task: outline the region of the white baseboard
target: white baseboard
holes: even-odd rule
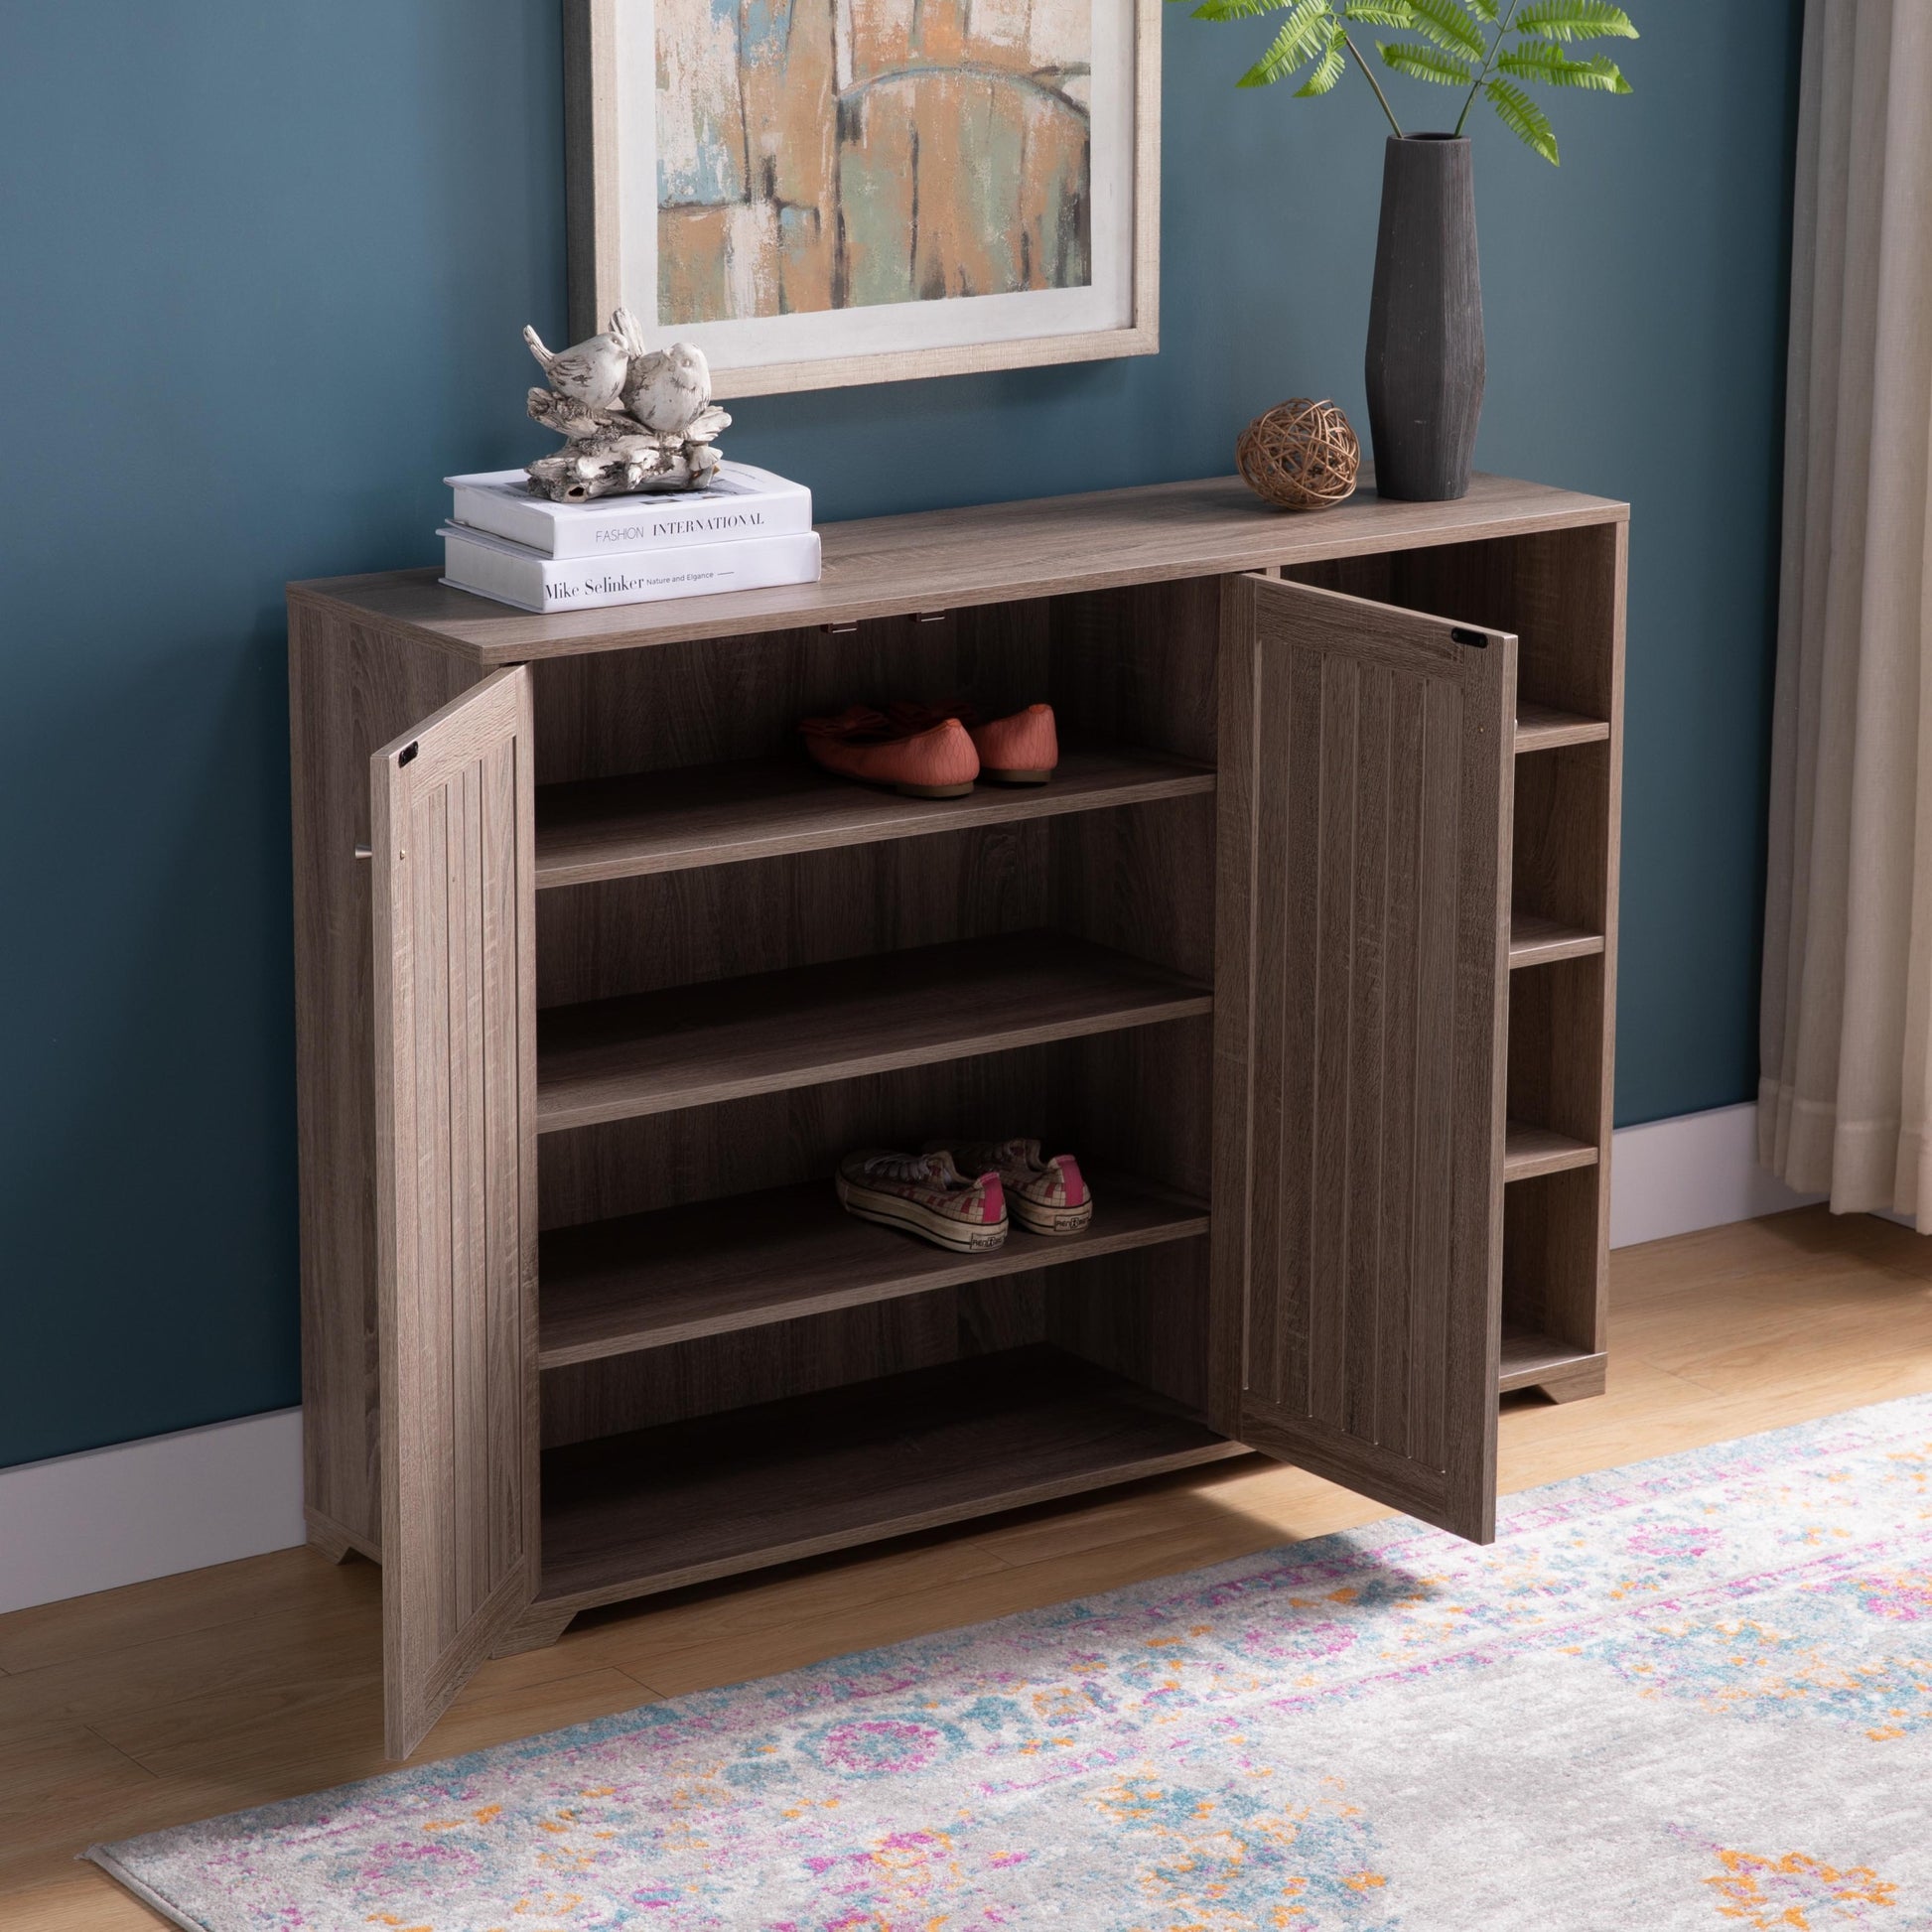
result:
[[[298,1545],[305,1540],[300,1409],[290,1409],[0,1470],[0,1613]]]
[[[1619,1129],[1613,1134],[1610,1246],[1622,1247],[1813,1204],[1823,1196],[1798,1194],[1757,1165],[1757,1105],[1745,1103]]]
[[[0,1613],[303,1543],[300,1410],[288,1410],[0,1471]],[[1620,1247],[1804,1205],[1809,1198],[1794,1193],[1756,1166],[1754,1102],[1618,1130],[1614,1140],[1610,1245]]]

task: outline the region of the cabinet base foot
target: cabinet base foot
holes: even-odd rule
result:
[[[542,1606],[532,1606],[503,1632],[491,1649],[491,1657],[500,1658],[546,1648],[558,1641],[573,1618],[574,1612],[549,1609]]]
[[[360,1541],[340,1525],[316,1511],[305,1510],[306,1538],[308,1546],[334,1564],[341,1564],[357,1555],[368,1557],[372,1561],[379,1560]]]
[[[1581,1363],[1573,1369],[1555,1374],[1531,1386],[1553,1403],[1565,1403],[1601,1396],[1606,1392],[1606,1365],[1600,1356]]]

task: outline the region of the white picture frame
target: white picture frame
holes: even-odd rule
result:
[[[687,340],[706,351],[716,396],[728,397],[1151,353],[1158,349],[1160,0],[949,0],[954,64],[878,54],[900,0],[834,0],[828,12],[772,14],[759,0],[741,0],[736,15],[695,0],[565,0],[572,339],[593,335],[621,305],[636,315],[652,347]],[[958,246],[959,221],[919,225],[918,193],[908,192],[909,212],[876,188],[897,183],[908,125],[913,169],[980,224]],[[964,123],[979,140],[996,110],[1015,124],[999,169],[951,153],[951,135]],[[1049,29],[1070,45],[1085,37],[1086,63],[1048,55],[1023,37]],[[797,178],[801,153],[815,170],[805,196],[787,200],[780,170]],[[972,289],[971,275],[984,262],[987,280],[1031,278],[1031,286]],[[854,208],[886,246],[853,246]],[[1017,213],[984,187],[989,173],[1011,188]],[[770,70],[774,43],[781,61],[806,69],[805,80]],[[918,272],[925,292],[897,300],[890,292]],[[1063,192],[1035,216],[1042,179]],[[737,85],[720,88],[718,64],[736,63]],[[969,123],[957,99],[966,86],[978,89]],[[1042,270],[1039,234],[1062,245]],[[853,260],[872,265],[869,285],[846,271]],[[1065,159],[1084,140],[1084,174]],[[695,156],[694,127],[717,151]],[[822,48],[789,37],[811,31],[829,42]]]

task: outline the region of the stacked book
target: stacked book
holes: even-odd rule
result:
[[[820,540],[811,526],[810,490],[753,466],[725,461],[706,489],[676,494],[629,494],[562,504],[532,493],[524,471],[449,477],[454,493],[452,520],[442,527],[446,583],[532,612],[547,613],[816,581],[820,575]]]

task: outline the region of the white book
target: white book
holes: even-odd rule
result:
[[[580,503],[559,503],[529,492],[527,475],[521,470],[446,478],[454,493],[453,521],[561,559],[806,532],[813,526],[810,489],[751,465],[725,461],[711,484],[701,491],[607,496]]]
[[[532,612],[550,613],[817,581],[820,576],[820,542],[815,531],[586,558],[556,559],[486,534],[446,524],[439,532],[445,545],[445,583]]]

